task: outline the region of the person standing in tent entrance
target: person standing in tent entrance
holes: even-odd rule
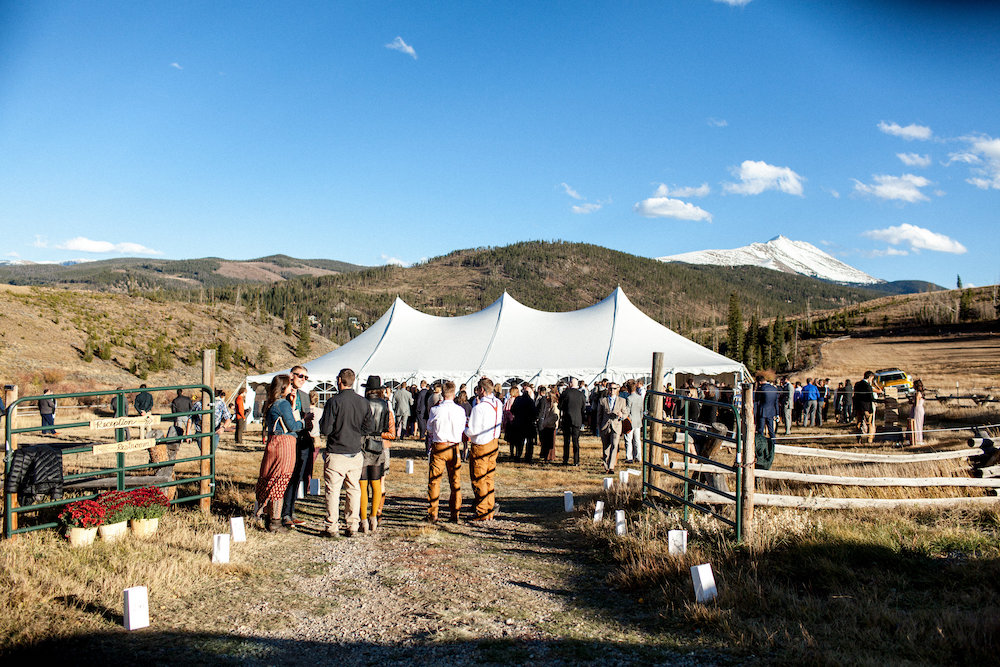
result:
[[[580,460],[580,432],[583,425],[585,398],[584,394],[577,387],[577,378],[570,378],[570,386],[562,392],[558,404],[558,410],[562,418],[563,444],[563,465],[569,465],[570,444],[572,441],[573,457],[573,465],[578,467]]]
[[[598,407],[598,429],[603,443],[603,460],[605,472],[613,472],[617,461],[619,441],[622,433],[624,421],[629,417],[627,402],[618,395],[618,385],[613,382],[608,382],[606,395],[599,400]]]
[[[290,372],[291,383],[293,388],[291,394],[294,414],[304,422],[304,427],[298,433],[295,463],[284,497],[282,512],[282,523],[286,528],[300,525],[304,522],[294,518],[294,507],[300,485],[306,490],[311,476],[314,460],[313,440],[310,434],[313,418],[308,394],[302,388],[309,378],[306,368],[302,366],[294,366]]]
[[[449,505],[451,523],[458,523],[462,503],[460,474],[461,466],[460,447],[466,425],[466,411],[454,402],[456,387],[453,381],[444,381],[441,402],[431,408],[427,425],[431,446],[428,477],[428,493],[429,507],[426,519],[433,523],[437,523],[442,476],[447,472],[450,489]]]
[[[488,378],[480,378],[475,390],[477,401],[472,410],[465,433],[471,442],[470,461],[470,469],[471,481],[474,493],[474,521],[493,520],[497,511],[494,483],[494,476],[499,448],[499,439],[503,414],[503,404],[494,393],[494,383]]]

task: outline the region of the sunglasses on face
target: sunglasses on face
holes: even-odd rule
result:
[[[310,380],[309,379],[309,376],[301,373],[295,373],[291,374],[294,376],[302,379],[306,381]]]

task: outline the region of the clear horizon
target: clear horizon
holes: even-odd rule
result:
[[[6,244],[0,259],[57,262],[136,256],[155,258],[253,258],[277,254],[371,265],[415,262],[458,249],[545,238],[587,242],[646,257],[739,247],[781,236],[805,241],[875,278],[983,285],[999,283],[997,219],[1000,171],[1000,8],[989,3],[890,0],[820,4],[773,0],[694,0],[682,3],[487,5],[460,3],[361,5],[319,3],[233,6],[183,2],[166,6],[103,1],[84,4],[7,3],[0,10],[0,209]]]

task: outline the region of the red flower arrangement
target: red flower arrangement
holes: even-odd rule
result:
[[[149,519],[163,517],[170,505],[170,501],[162,490],[157,487],[144,487],[132,490],[129,494],[132,505],[132,518],[139,519]]]
[[[79,500],[68,504],[59,515],[59,519],[64,525],[72,527],[91,528],[99,526],[104,523],[107,511],[104,505],[94,500]]]
[[[106,524],[112,524],[126,521],[132,517],[132,511],[134,504],[132,500],[132,492],[128,491],[108,491],[100,493],[94,502],[102,504],[106,510],[105,521]]]

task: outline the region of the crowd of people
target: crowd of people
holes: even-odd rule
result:
[[[525,381],[506,390],[488,378],[480,378],[469,395],[468,387],[450,381],[401,383],[393,389],[383,384],[379,376],[368,376],[363,396],[354,391],[355,375],[352,369],[342,369],[337,378],[337,392],[326,403],[320,416],[315,413],[317,393],[307,396],[300,388],[309,379],[305,367],[297,366],[288,373],[275,376],[269,385],[263,409],[265,450],[256,487],[257,514],[269,531],[286,531],[302,523],[294,517],[295,494],[300,485],[307,485],[314,459],[322,451],[326,513],[321,537],[340,536],[340,496],[344,495],[343,535],[350,536],[377,530],[386,494],[385,481],[392,441],[410,436],[424,444],[428,462],[428,503],[426,521],[438,522],[444,477],[449,485],[448,517],[451,522],[462,521],[462,466],[468,462],[473,496],[471,511],[465,514],[470,521],[493,521],[498,511],[494,478],[502,440],[506,442],[510,461],[546,464],[557,464],[556,431],[562,431],[562,464],[580,466],[580,433],[585,427],[601,437],[603,469],[613,472],[623,448],[626,463],[641,459],[641,426],[646,386],[639,380],[630,380],[623,385],[604,379],[588,388],[573,377],[557,385],[536,387]]]

